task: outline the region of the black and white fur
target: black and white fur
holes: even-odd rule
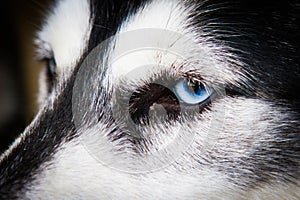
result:
[[[40,109],[36,117],[23,133],[0,158],[0,199],[273,199],[300,199],[300,100],[299,31],[300,1],[275,1],[271,2],[243,0],[136,0],[129,1],[60,0],[54,6],[38,36],[39,56],[47,61],[48,66],[41,75]],[[133,93],[149,83],[164,76],[176,79],[187,77],[200,77],[204,84],[223,88],[225,92],[215,98],[198,113],[177,114],[175,118],[159,123],[150,121],[148,126],[138,128],[143,137],[132,137],[129,129],[115,110],[120,108],[114,103],[116,94]],[[133,52],[116,61],[112,57],[127,41],[118,36],[139,30],[166,30],[171,33],[160,37],[144,37],[145,41],[150,40],[159,47],[167,40],[170,49],[178,40],[172,40],[172,32],[190,38],[179,45],[185,61],[157,50]],[[193,136],[186,149],[180,151],[180,155],[166,165],[155,167],[165,160],[164,154],[157,160],[151,157],[160,149],[172,142],[174,136]],[[85,60],[99,44],[112,37],[96,59]],[[126,75],[142,66],[159,66],[146,68],[146,73],[135,73],[134,77]],[[75,116],[74,105],[84,109],[82,116]],[[138,110],[144,110],[143,102],[136,105]],[[100,154],[100,160],[93,155],[93,151]],[[150,163],[142,162],[145,157],[150,158]],[[85,74],[82,66],[91,71]],[[80,83],[87,83],[84,87]]]

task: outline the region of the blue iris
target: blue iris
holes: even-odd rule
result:
[[[210,93],[201,82],[195,82],[187,80],[181,80],[175,85],[174,90],[174,91],[178,98],[183,102],[187,104],[197,104],[201,103],[210,97],[211,94]]]

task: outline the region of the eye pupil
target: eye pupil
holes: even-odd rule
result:
[[[188,90],[192,93],[195,93],[197,95],[201,95],[205,89],[203,85],[204,84],[198,83],[200,82],[195,82],[189,81],[188,83],[187,81],[187,86]]]

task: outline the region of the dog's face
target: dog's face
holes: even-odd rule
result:
[[[48,63],[41,75],[40,110],[32,123],[1,158],[0,167],[0,198],[55,199],[268,199],[300,199],[299,179],[300,127],[299,104],[300,92],[299,42],[297,44],[300,3],[283,3],[269,5],[253,1],[159,1],[116,1],[61,0],[55,5],[37,39],[39,57]]]

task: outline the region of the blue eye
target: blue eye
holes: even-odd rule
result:
[[[181,80],[175,85],[174,90],[174,91],[177,97],[183,102],[187,104],[198,104],[206,100],[211,96],[210,92],[203,84],[199,82],[195,82],[190,80]]]

